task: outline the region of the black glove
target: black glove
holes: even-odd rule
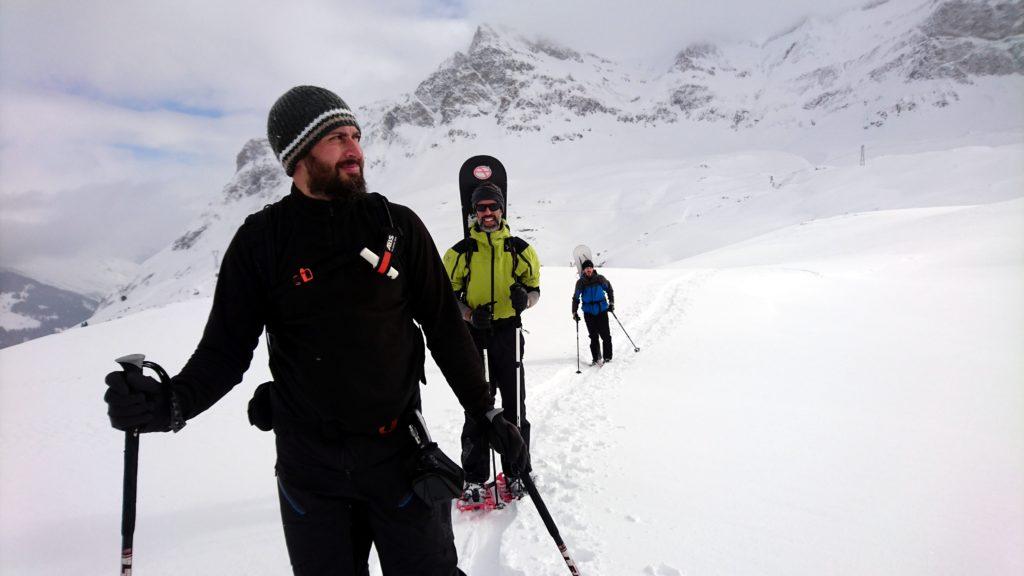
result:
[[[502,414],[502,409],[498,408],[492,410],[485,415],[490,424],[487,430],[487,436],[492,447],[505,458],[512,469],[507,471],[512,476],[516,476],[529,469],[530,460],[528,450],[518,428],[512,423],[507,421]]]
[[[153,432],[165,432],[171,429],[172,412],[170,394],[158,381],[139,372],[131,371],[110,372],[105,379],[108,389],[103,397],[108,406],[108,413],[112,426],[116,429],[126,431],[137,429],[140,433]]]
[[[574,320],[574,321],[578,323],[580,320],[580,318],[577,312],[574,311],[572,315],[572,317]]]
[[[492,327],[493,305],[494,304],[490,303],[478,307],[472,310],[471,317],[471,323],[473,327],[479,330],[488,330]]]
[[[260,385],[255,389],[254,394],[248,405],[247,413],[250,424],[262,431],[269,431],[273,429],[273,412],[270,395],[270,388],[273,384],[273,380]]]
[[[516,313],[519,314],[528,307],[528,296],[526,288],[524,285],[517,283],[511,286],[510,291],[510,296],[511,304]]]
[[[608,311],[610,312],[614,312],[615,307],[614,302],[610,302],[608,306]]]

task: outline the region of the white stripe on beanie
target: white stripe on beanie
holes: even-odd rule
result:
[[[328,117],[336,115],[341,116],[346,116],[354,120],[354,116],[350,109],[344,108],[335,108],[325,112],[309,123],[281,152],[278,160],[286,158],[293,148],[297,146],[309,132],[315,128],[321,122]]]

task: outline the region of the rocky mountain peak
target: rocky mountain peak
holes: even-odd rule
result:
[[[984,1],[948,0],[938,4],[922,25],[921,30],[931,38],[949,37],[965,39],[977,39],[995,41],[1009,40],[1016,36],[1024,35],[1024,4],[1019,1],[1006,2],[1002,1]]]
[[[257,196],[267,190],[276,189],[286,182],[287,178],[283,168],[278,161],[266,138],[250,139],[243,147],[236,157],[236,173],[234,177],[225,187],[223,192],[226,201],[235,201],[244,197]]]
[[[679,52],[676,56],[672,69],[680,71],[696,70],[701,71],[708,71],[708,66],[704,63],[708,60],[720,55],[717,45],[706,42],[692,43]]]

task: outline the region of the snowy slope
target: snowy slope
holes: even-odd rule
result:
[[[569,268],[545,266],[542,302],[526,316],[528,409],[533,421],[538,485],[573,555],[586,575],[773,574],[1012,574],[1024,571],[1024,356],[1024,200],[854,213],[794,225],[659,269],[602,269],[616,287],[619,317],[642,350],[634,354],[616,325],[616,361],[576,376],[576,339],[567,304],[574,280]],[[196,299],[43,338],[0,352],[0,574],[110,574],[118,560],[122,435],[109,429],[102,404],[103,377],[119,354],[142,350],[174,372],[187,359],[202,330],[210,300]],[[246,425],[244,407],[254,386],[268,377],[262,346],[243,385],[177,435],[146,435],[141,442],[136,568],[139,574],[282,574],[288,569],[275,498],[272,437]],[[567,572],[529,501],[500,513],[456,516],[455,529],[462,567],[471,574],[547,576]],[[424,391],[427,418],[446,452],[456,455],[462,414],[433,364]]]

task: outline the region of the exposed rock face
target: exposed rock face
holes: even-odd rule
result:
[[[267,139],[253,139],[245,144],[236,159],[236,172],[235,176],[224,189],[225,201],[237,200],[242,197],[258,195],[263,191],[280,186],[288,179],[283,168],[276,158]]]
[[[561,63],[586,73],[597,67],[616,68],[611,62],[592,55],[586,56],[548,40],[531,41],[499,33],[489,26],[480,26],[476,32],[466,53],[456,53],[420,84],[414,91],[383,111],[379,122],[372,122],[369,138],[390,143],[402,142],[399,132],[404,127],[430,128],[448,126],[467,119],[490,117],[511,133],[540,130],[540,119],[552,114],[584,117],[595,114],[617,115],[619,109],[603,97],[600,86],[596,93],[592,84],[575,79],[572,73],[552,73],[552,63]],[[608,86],[612,82],[606,79],[599,83]]]

